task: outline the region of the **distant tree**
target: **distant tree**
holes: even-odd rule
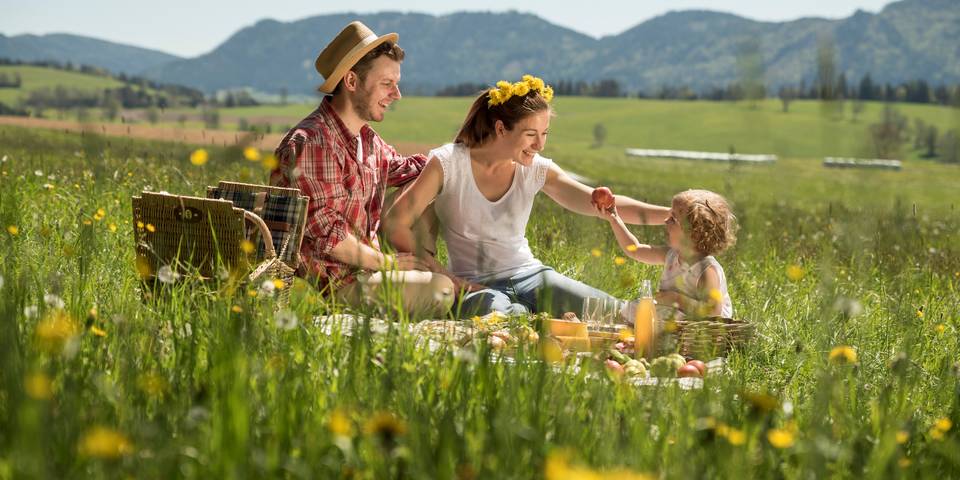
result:
[[[218,109],[209,109],[205,108],[202,112],[203,120],[206,128],[211,129],[218,129],[220,126],[220,115]]]
[[[148,122],[152,124],[157,124],[160,118],[160,114],[159,110],[155,107],[151,107],[146,110],[146,114]]]
[[[924,156],[928,158],[933,158],[937,156],[938,134],[937,126],[931,125],[926,129],[924,141],[926,149]]]
[[[899,156],[905,138],[905,134],[907,127],[907,119],[889,104],[885,106],[880,122],[870,125],[869,130],[870,136],[875,154],[877,158],[894,159]]]
[[[855,98],[851,103],[851,122],[856,123],[860,115],[864,111],[865,107],[865,101],[860,98]]]
[[[619,97],[621,94],[621,89],[618,81],[613,79],[603,79],[598,82],[594,90],[594,96],[601,97]]]
[[[789,109],[789,104],[795,99],[797,94],[795,89],[792,87],[788,87],[784,86],[779,89],[778,95],[782,103],[782,113],[788,113]]]
[[[107,94],[104,99],[102,106],[102,119],[113,122],[117,117],[121,106],[119,101],[112,95]]]
[[[919,118],[915,118],[914,123],[914,141],[913,148],[918,149],[922,148],[926,140],[926,126],[924,120]]]
[[[951,130],[946,132],[941,136],[939,148],[940,150],[940,158],[942,162],[954,164],[960,164],[960,136],[956,130]]]

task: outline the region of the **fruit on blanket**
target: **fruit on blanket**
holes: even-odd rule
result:
[[[693,365],[689,364],[685,364],[678,368],[676,373],[678,377],[691,377],[698,378],[703,377],[699,370]]]
[[[614,196],[609,188],[601,186],[594,189],[591,195],[592,202],[602,209],[607,210],[614,206],[615,201]]]
[[[498,336],[492,335],[488,337],[488,342],[493,350],[499,351],[506,347],[506,341]]]
[[[621,375],[625,373],[624,366],[618,362],[612,359],[607,359],[604,363],[605,367],[607,371],[617,375]]]
[[[700,373],[701,377],[702,376],[706,375],[707,371],[706,365],[702,361],[698,360],[691,360],[686,364],[688,365],[692,365],[698,369]]]
[[[643,363],[635,359],[630,359],[624,366],[624,370],[626,375],[630,377],[647,377],[647,369]]]
[[[686,363],[685,359],[679,354],[671,354],[666,356],[655,358],[651,364],[651,373],[657,377],[672,377],[676,376],[677,370]]]

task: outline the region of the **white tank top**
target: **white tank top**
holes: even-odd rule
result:
[[[725,318],[733,318],[732,302],[728,292],[724,270],[713,256],[707,256],[696,263],[691,265],[682,262],[676,250],[670,249],[666,255],[664,269],[661,279],[660,286],[660,291],[674,291],[695,298],[699,297],[698,287],[700,279],[707,267],[713,266],[717,272],[719,279],[719,289],[722,297],[721,316]]]
[[[474,178],[469,148],[462,144],[446,144],[431,151],[429,156],[437,158],[443,170],[443,187],[435,202],[435,209],[441,225],[441,231],[447,247],[450,271],[455,275],[473,282],[481,283],[494,279],[505,278],[542,265],[532,254],[525,233],[535,197],[544,185],[552,160],[536,155],[530,168],[517,164],[512,184],[507,192],[495,202],[489,201],[480,191]]]

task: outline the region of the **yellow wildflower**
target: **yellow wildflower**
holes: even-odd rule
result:
[[[831,362],[837,364],[852,364],[857,362],[857,353],[852,347],[843,345],[832,348],[828,357]]]
[[[100,426],[96,426],[86,432],[82,437],[79,443],[78,449],[81,455],[98,458],[109,459],[115,459],[133,452],[133,445],[126,436],[115,430]]]
[[[148,373],[140,376],[137,381],[138,388],[139,388],[150,397],[157,397],[163,395],[169,386],[168,382],[163,377],[156,373]]]
[[[614,262],[617,266],[623,265],[627,262],[626,261],[623,257],[616,256],[618,257],[615,257]]]
[[[154,225],[149,223],[145,225],[147,226],[146,227],[147,231],[152,233],[156,231],[156,229]]]
[[[284,288],[286,284],[283,280],[279,279],[274,279],[273,282],[274,286],[277,290],[281,290]]]
[[[253,147],[246,147],[243,151],[243,157],[249,161],[259,161],[261,158],[261,153],[257,148]]]
[[[728,441],[731,445],[738,446],[742,445],[746,443],[746,435],[744,431],[731,427],[728,431],[726,437]]]
[[[118,228],[116,224],[112,223],[111,222],[108,226],[109,231],[113,233],[115,233],[116,232]]]
[[[523,96],[527,95],[530,91],[530,86],[525,82],[518,82],[513,85],[512,92],[514,96]]]
[[[274,170],[279,166],[279,162],[276,157],[271,154],[263,157],[262,163],[262,167],[266,170]]]
[[[191,153],[190,157],[190,161],[193,165],[197,166],[201,166],[205,164],[209,158],[208,152],[204,149],[198,149]]]
[[[898,466],[901,468],[908,468],[912,463],[912,462],[908,457],[903,457],[898,460]]]
[[[68,342],[79,333],[79,327],[67,313],[58,309],[50,313],[42,320],[37,325],[35,333],[38,346],[49,353],[60,353]]]
[[[242,313],[243,309],[238,305],[233,305],[231,309],[233,313]]]
[[[337,436],[346,437],[353,437],[353,426],[346,412],[340,409],[335,409],[331,414],[328,423],[328,428],[330,432]]]
[[[717,289],[711,289],[709,293],[709,296],[712,301],[719,304],[723,299],[722,293]]]
[[[247,254],[251,254],[255,251],[255,247],[253,243],[250,241],[246,239],[245,239],[240,242],[240,247],[243,252]]]
[[[937,420],[934,425],[935,428],[943,432],[949,431],[952,427],[952,421],[948,418],[944,417]]]
[[[902,430],[897,432],[895,438],[897,443],[902,445],[906,443],[909,439],[909,433],[905,431]]]
[[[45,374],[41,372],[26,375],[24,382],[24,389],[28,396],[37,400],[47,400],[51,398],[53,393],[53,384],[51,379]]]
[[[592,248],[590,252],[593,257],[600,257],[602,254],[601,250],[600,250],[596,248]]]
[[[94,335],[100,337],[106,337],[108,333],[104,330],[100,328],[95,325],[91,325],[88,330]]]
[[[19,230],[18,226],[14,225],[10,225],[8,226],[7,227],[7,231],[10,235],[15,236],[19,234]]]
[[[930,429],[929,434],[932,439],[939,441],[943,439],[944,437],[944,431],[941,430],[934,427]]]
[[[805,273],[802,267],[798,265],[791,265],[787,267],[786,272],[788,278],[793,281],[799,281],[804,277]]]
[[[626,250],[630,252],[635,252],[637,251],[639,247],[637,245],[633,244],[626,246]]]
[[[549,103],[550,102],[551,102],[554,96],[554,92],[552,88],[553,87],[547,86],[543,89],[541,94],[545,101]]]
[[[767,434],[767,438],[770,444],[776,448],[781,449],[791,448],[795,442],[793,433],[785,429],[771,429]]]
[[[389,412],[378,412],[365,423],[364,432],[369,435],[378,437],[382,440],[388,442],[393,441],[396,437],[403,436],[406,432],[407,427],[404,422]]]

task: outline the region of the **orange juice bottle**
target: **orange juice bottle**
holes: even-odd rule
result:
[[[634,324],[635,334],[635,351],[637,358],[645,357],[652,358],[654,352],[653,348],[655,329],[656,310],[650,280],[643,280],[641,284],[639,299],[635,312]]]

